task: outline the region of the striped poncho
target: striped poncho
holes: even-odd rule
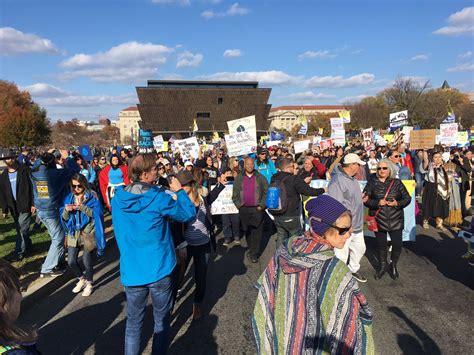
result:
[[[372,333],[372,312],[361,290],[345,264],[336,258],[331,247],[310,235],[292,238],[279,248],[257,283],[258,295],[252,320],[254,332],[259,353],[270,354],[375,354]]]

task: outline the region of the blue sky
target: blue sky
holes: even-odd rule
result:
[[[148,79],[190,79],[258,80],[261,87],[272,87],[270,102],[274,107],[281,105],[323,105],[353,102],[367,95],[373,95],[391,84],[398,76],[409,77],[421,82],[429,79],[432,87],[439,87],[445,79],[453,86],[467,92],[474,91],[474,8],[471,1],[446,0],[300,1],[271,0],[267,1],[187,0],[119,0],[115,1],[63,0],[0,0],[0,77],[30,91],[34,100],[46,108],[52,120],[77,118],[96,120],[101,114],[116,120],[119,110],[137,102],[135,86],[145,86]]]

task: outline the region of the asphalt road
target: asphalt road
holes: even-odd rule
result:
[[[370,280],[361,286],[375,311],[374,330],[376,350],[378,354],[470,354],[474,348],[472,328],[474,316],[474,269],[459,257],[467,250],[464,241],[450,233],[440,234],[433,228],[427,231],[419,228],[417,242],[405,244],[399,267],[401,278],[395,282],[387,276],[377,282],[373,278],[373,241],[367,237],[367,252],[362,261],[361,271]],[[208,272],[208,286],[205,301],[205,309],[208,315],[198,322],[191,322],[193,287],[192,272],[188,272],[183,294],[176,306],[172,321],[172,342],[170,348],[170,354],[252,354],[256,352],[250,320],[256,297],[254,283],[265,267],[274,250],[274,237],[270,236],[265,250],[258,264],[250,264],[246,258],[244,247],[234,246],[228,250],[222,246],[222,238]],[[38,327],[40,336],[38,345],[43,354],[122,354],[125,323],[125,296],[119,280],[118,252],[113,239],[109,244],[106,259],[95,267],[95,293],[87,298],[71,293],[75,281],[70,280],[49,295],[22,312],[21,321]],[[142,349],[144,353],[150,353],[153,323],[149,304],[143,331]]]

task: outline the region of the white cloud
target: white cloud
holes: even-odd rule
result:
[[[176,4],[182,6],[189,6],[191,5],[191,1],[189,0],[152,0],[152,3],[163,5]]]
[[[416,55],[411,58],[410,57],[410,61],[427,61],[429,57],[427,54],[420,54]]]
[[[365,73],[360,74],[345,78],[341,76],[322,76],[324,77],[315,76],[307,80],[305,84],[308,87],[329,87],[333,88],[350,87],[369,84],[373,82],[375,77],[373,74]]]
[[[202,11],[201,16],[207,19],[218,18],[226,17],[231,16],[241,16],[246,15],[250,13],[250,10],[246,8],[240,6],[238,2],[237,2],[233,4],[224,12],[217,12],[210,10]]]
[[[120,95],[116,96],[106,95],[94,95],[88,96],[72,95],[64,97],[48,98],[40,100],[41,104],[45,106],[72,107],[82,107],[105,106],[115,105],[119,104],[124,105],[136,104],[138,100],[136,94],[128,94],[126,95]]]
[[[447,21],[449,25],[442,27],[437,30],[433,32],[434,34],[450,36],[457,36],[465,34],[471,35],[474,34],[474,7],[466,7],[460,11],[450,15]]]
[[[202,63],[203,59],[203,55],[201,54],[194,54],[188,51],[184,51],[186,52],[181,53],[178,55],[178,59],[176,67],[178,68],[187,67],[196,67],[198,66]]]
[[[353,96],[348,96],[344,97],[337,101],[340,103],[353,103],[358,102],[365,98],[366,97],[370,96],[368,95],[357,95]]]
[[[224,51],[223,56],[226,57],[230,58],[231,57],[239,57],[243,54],[242,53],[240,49],[228,49]]]
[[[325,59],[337,57],[337,55],[332,53],[328,50],[324,50],[322,51],[306,51],[306,52],[299,55],[298,56],[298,57],[300,60],[305,59],[315,59],[313,58]]]
[[[468,51],[466,52],[461,54],[456,57],[459,59],[467,59],[471,57],[472,57],[472,51]]]
[[[55,86],[44,83],[38,83],[23,87],[21,89],[29,92],[31,96],[40,97],[62,97],[67,96],[70,94],[69,93]]]
[[[278,97],[280,98],[300,101],[309,100],[313,100],[334,98],[336,96],[330,94],[318,93],[316,94],[311,91],[305,91],[307,92],[302,92],[294,93]]]
[[[454,67],[448,68],[447,71],[450,72],[465,72],[474,71],[474,63],[462,63],[464,64],[460,64]]]
[[[93,54],[77,54],[63,61],[60,66],[68,70],[58,76],[62,79],[68,80],[84,76],[100,82],[111,82],[115,81],[126,82],[135,82],[150,78],[156,74],[158,65],[164,64],[167,60],[167,55],[174,50],[167,46],[149,43],[131,42],[126,42],[112,48],[105,52],[100,52]]]
[[[22,32],[10,27],[0,28],[0,55],[14,55],[30,53],[60,54],[59,50],[51,40],[40,37],[34,34]]]
[[[273,70],[271,71],[247,72],[221,72],[209,75],[205,75],[200,77],[201,79],[208,80],[238,81],[257,81],[264,84],[273,85],[287,85],[300,83],[303,79],[303,77],[292,76],[284,72],[280,71]]]

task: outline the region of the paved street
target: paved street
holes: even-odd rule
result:
[[[449,233],[440,234],[432,228],[428,231],[419,228],[417,243],[406,243],[399,266],[401,277],[397,283],[386,276],[380,281],[373,280],[373,244],[371,238],[367,240],[368,250],[362,264],[362,271],[370,280],[361,286],[375,310],[374,332],[377,354],[469,354],[474,347],[472,332],[472,320],[474,316],[474,268],[459,258],[466,250],[465,242]],[[271,237],[259,264],[250,264],[245,257],[245,248],[234,246],[227,251],[221,244],[208,273],[208,287],[204,306],[210,314],[199,322],[191,323],[192,294],[193,288],[188,276],[183,295],[179,301],[173,316],[172,331],[173,340],[170,349],[171,354],[254,354],[255,350],[250,320],[256,296],[253,284],[263,270],[274,249],[274,239]],[[70,281],[50,295],[29,308],[22,315],[21,321],[38,326],[40,335],[39,348],[45,354],[117,354],[123,352],[123,338],[125,322],[125,298],[119,279],[118,251],[112,239],[106,260],[95,267],[95,292],[90,298],[84,298],[71,292],[74,281]],[[150,353],[152,330],[151,306],[150,305],[144,327],[143,353]]]

